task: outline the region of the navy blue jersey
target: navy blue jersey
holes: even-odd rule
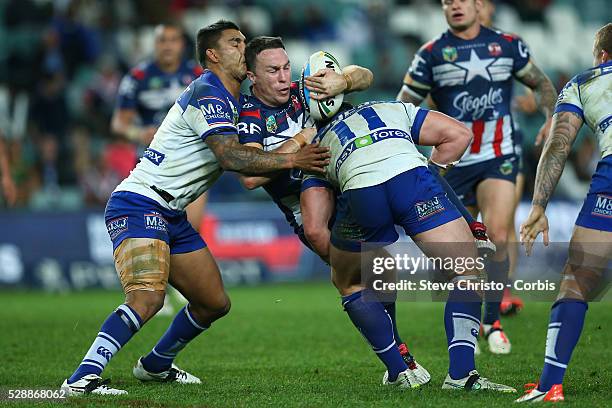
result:
[[[290,89],[290,96],[287,103],[279,107],[271,107],[266,105],[254,96],[248,96],[242,107],[238,127],[240,143],[259,143],[265,151],[274,150],[287,140],[299,132],[302,128],[315,125],[305,111],[300,100],[297,82],[292,82]],[[300,191],[303,173],[299,170],[295,169],[281,172],[270,182],[263,187],[285,215],[290,224],[297,232],[301,224],[300,199]]]
[[[513,77],[528,66],[530,58],[528,48],[519,37],[481,26],[479,35],[471,40],[464,40],[447,31],[436,39],[424,45],[415,56],[406,76],[404,82],[417,97],[424,97],[428,92],[440,111],[462,122],[472,129],[474,136],[473,142],[461,159],[460,166],[472,164],[514,153],[511,107]]]
[[[159,126],[169,110],[186,87],[196,78],[201,75],[203,71],[199,64],[192,60],[183,60],[176,72],[170,73],[162,71],[153,60],[142,63],[133,68],[122,80],[118,91],[117,108],[122,109],[135,109],[138,113],[142,126]]]

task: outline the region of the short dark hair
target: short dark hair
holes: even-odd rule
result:
[[[595,36],[595,51],[598,53],[602,51],[606,51],[607,53],[612,54],[612,23],[608,23],[600,29],[597,32]]]
[[[252,72],[255,70],[255,63],[257,55],[263,51],[269,49],[276,49],[278,48],[285,49],[285,47],[281,37],[258,36],[249,41],[247,45],[245,51],[245,57],[248,70]]]
[[[198,31],[196,41],[197,58],[202,67],[206,67],[206,51],[217,46],[223,31],[230,29],[240,30],[239,26],[233,22],[226,20],[218,20],[217,22],[202,28]]]

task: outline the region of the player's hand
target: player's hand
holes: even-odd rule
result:
[[[17,189],[12,179],[9,175],[3,175],[1,181],[2,191],[6,200],[8,205],[12,206],[16,203],[17,197]]]
[[[532,205],[530,212],[526,220],[522,224],[520,228],[520,240],[525,249],[527,256],[531,255],[533,245],[537,237],[541,233],[543,233],[543,241],[545,246],[548,246],[549,242],[549,237],[548,233],[549,229],[548,221],[543,207],[536,205]]]
[[[535,145],[538,146],[548,137],[552,123],[552,117],[551,117],[546,120],[546,121],[542,126],[539,131],[536,137],[535,141]]]
[[[317,133],[317,131],[315,127],[308,127],[303,129],[298,133],[303,137],[306,142],[307,145],[311,144]]]
[[[318,71],[314,74],[305,78],[304,83],[307,89],[313,93],[309,96],[315,100],[323,100],[337,95],[345,91],[348,85],[346,80],[342,74],[338,74],[332,68],[325,68]]]
[[[310,144],[304,147],[294,154],[294,160],[293,167],[300,169],[306,172],[314,173],[318,173],[320,174],[325,172],[325,168],[329,163],[329,159],[331,156],[327,147],[320,147],[318,143]]]
[[[537,112],[538,108],[536,100],[532,93],[529,93],[524,95],[519,95],[514,98],[513,103],[514,107],[522,112],[529,114],[533,114],[533,113]]]
[[[139,137],[140,141],[143,145],[148,146],[151,142],[157,130],[157,127],[151,126],[146,126],[148,127],[143,127],[140,133]]]

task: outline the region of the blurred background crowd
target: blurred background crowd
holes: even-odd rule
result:
[[[296,78],[307,55],[324,48],[335,54],[343,65],[354,63],[368,67],[374,72],[375,80],[371,90],[352,96],[354,102],[376,99],[394,99],[413,55],[420,45],[447,29],[439,0],[288,0],[282,1],[264,0],[0,0],[0,130],[8,169],[0,188],[10,189],[5,177],[10,177],[16,187],[14,194],[0,194],[0,206],[7,206],[7,196],[12,196],[14,207],[35,210],[79,209],[86,207],[103,207],[112,190],[129,171],[137,152],[133,144],[111,132],[110,124],[121,79],[129,69],[152,54],[155,24],[177,21],[185,30],[186,58],[194,58],[194,36],[199,28],[222,18],[237,21],[247,38],[257,35],[279,35],[285,40]],[[523,36],[540,67],[544,69],[559,89],[576,73],[591,66],[593,33],[612,18],[609,0],[516,0],[496,2],[495,27]],[[588,129],[583,129],[557,191],[557,199],[582,200],[599,156],[596,142]],[[529,198],[540,150],[533,143],[541,119],[532,98],[517,84],[515,103],[519,122],[525,134],[524,149],[527,180],[524,198]],[[210,201],[263,200],[265,195],[244,190],[233,174],[226,174],[211,192]]]

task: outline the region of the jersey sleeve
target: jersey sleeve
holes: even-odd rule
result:
[[[420,98],[424,98],[429,92],[433,85],[432,62],[432,49],[433,43],[428,43],[423,46],[415,55],[409,68],[404,78],[404,84],[408,87],[410,91],[416,93]]]
[[[506,38],[510,43],[512,48],[513,64],[513,73],[517,73],[521,70],[526,67],[529,62],[531,57],[529,49],[526,43],[519,37],[515,35],[504,34],[504,38]]]
[[[234,122],[234,116],[237,115],[228,99],[221,94],[221,92],[213,87],[206,87],[203,91],[197,92],[193,92],[187,100],[187,104],[183,102],[183,98],[188,95],[181,95],[177,101],[183,109],[183,117],[187,124],[204,140],[209,136],[213,134],[237,134],[238,130]]]
[[[331,183],[322,175],[317,175],[310,173],[306,173],[303,177],[301,187],[302,192],[310,188],[315,187],[324,187],[333,190]]]
[[[122,79],[119,86],[117,98],[117,108],[122,109],[135,109],[137,105],[137,97],[139,86],[140,79],[138,79],[140,71],[133,70],[125,75]]]
[[[238,131],[239,139],[241,144],[252,143],[257,143],[263,146],[264,145],[265,129],[263,125],[261,113],[259,108],[247,108],[243,107],[239,116]]]
[[[555,109],[555,113],[562,112],[573,112],[581,116],[584,121],[584,117],[583,106],[580,97],[580,91],[579,86],[575,77],[564,86],[558,97],[557,103]]]
[[[424,121],[429,111],[428,109],[422,108],[416,106],[411,103],[401,103],[404,105],[409,125],[410,123],[410,134],[412,138],[414,144],[419,144],[420,132]]]

